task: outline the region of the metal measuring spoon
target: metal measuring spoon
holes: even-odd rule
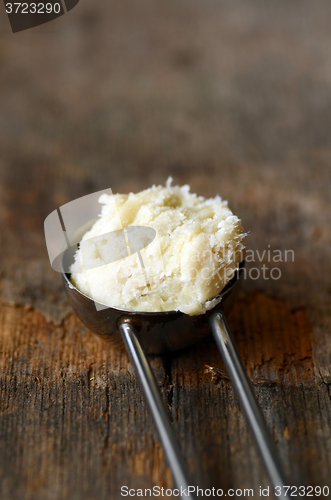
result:
[[[95,301],[78,290],[70,281],[70,274],[62,271],[64,285],[69,302],[77,315],[90,330],[116,347],[126,346],[155,424],[176,485],[180,488],[187,489],[191,485],[179,447],[146,354],[160,354],[185,348],[209,336],[211,330],[237,395],[247,419],[259,450],[267,472],[274,487],[279,486],[282,493],[278,498],[283,499],[291,497],[283,493],[286,484],[275,446],[271,439],[263,417],[256,400],[227,323],[226,318],[232,307],[238,291],[245,264],[243,260],[237,273],[220,294],[221,300],[210,312],[197,316],[190,316],[178,311],[156,312],[136,312],[96,305]],[[63,260],[67,259],[64,269],[68,269],[68,256],[65,251]],[[195,499],[191,493],[185,498]],[[74,258],[71,250],[69,260]]]

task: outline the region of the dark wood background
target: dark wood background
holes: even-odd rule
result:
[[[115,193],[143,189],[172,175],[177,183],[190,183],[193,191],[206,196],[222,195],[243,221],[251,250],[294,250],[294,262],[252,262],[249,267],[280,267],[281,279],[247,279],[229,323],[291,484],[331,486],[331,405],[330,401],[331,303],[331,4],[326,0],[274,0],[170,1],[81,1],[71,12],[47,25],[12,35],[2,6],[0,10],[0,214],[1,274],[0,347],[0,495],[2,500],[91,500],[120,499],[120,485],[143,489],[155,485],[171,487],[171,476],[126,354],[116,352],[85,329],[66,304],[60,276],[51,270],[44,241],[43,220],[56,207],[81,196],[110,186]],[[175,356],[151,360],[193,480],[201,487],[256,488],[269,484],[229,381],[222,372],[216,378],[208,367],[223,368],[212,339]]]

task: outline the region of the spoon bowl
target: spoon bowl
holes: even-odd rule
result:
[[[190,316],[179,311],[151,312],[135,312],[112,307],[107,307],[101,305],[97,308],[94,300],[79,291],[71,282],[69,273],[62,273],[65,290],[69,303],[82,322],[93,332],[117,348],[125,348],[118,326],[125,321],[133,325],[138,333],[141,345],[145,353],[151,355],[160,354],[185,348],[211,335],[210,327],[208,322],[211,311],[221,310],[228,316],[232,308],[238,293],[245,262],[243,261],[235,275],[218,296],[222,299],[213,309],[201,315]]]

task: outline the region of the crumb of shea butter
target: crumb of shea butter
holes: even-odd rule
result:
[[[99,201],[102,207],[100,217],[82,239],[85,243],[84,255],[80,249],[76,252],[75,261],[71,268],[71,280],[76,287],[94,300],[105,305],[135,311],[152,312],[178,310],[190,315],[202,314],[213,307],[218,301],[217,296],[234,275],[244,257],[245,245],[245,235],[240,220],[230,210],[227,203],[218,196],[209,199],[190,193],[189,185],[179,186],[171,186],[171,177],[165,186],[155,186],[138,193],[107,195],[101,195]],[[156,231],[156,238],[140,252],[145,267],[142,267],[137,252],[115,262],[107,263],[107,240],[95,237],[124,228],[129,225],[150,227]]]

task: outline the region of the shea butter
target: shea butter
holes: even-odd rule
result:
[[[219,301],[217,297],[234,275],[244,257],[245,245],[245,235],[240,220],[230,210],[227,203],[218,196],[210,199],[191,193],[188,185],[172,187],[170,178],[165,186],[155,186],[135,194],[104,194],[100,196],[101,213],[98,219],[83,237],[81,247],[76,253],[75,261],[71,267],[71,280],[78,289],[96,301],[102,304],[132,311],[155,312],[178,310],[190,315],[202,314],[213,307]],[[155,237],[139,247],[141,251],[131,252],[126,233],[128,226],[136,228],[152,228]],[[112,234],[118,235],[120,244],[116,250],[116,239],[108,237]],[[109,255],[115,253],[118,257],[109,259]],[[128,247],[128,251],[123,251],[123,245]],[[142,230],[142,242],[144,234]]]

